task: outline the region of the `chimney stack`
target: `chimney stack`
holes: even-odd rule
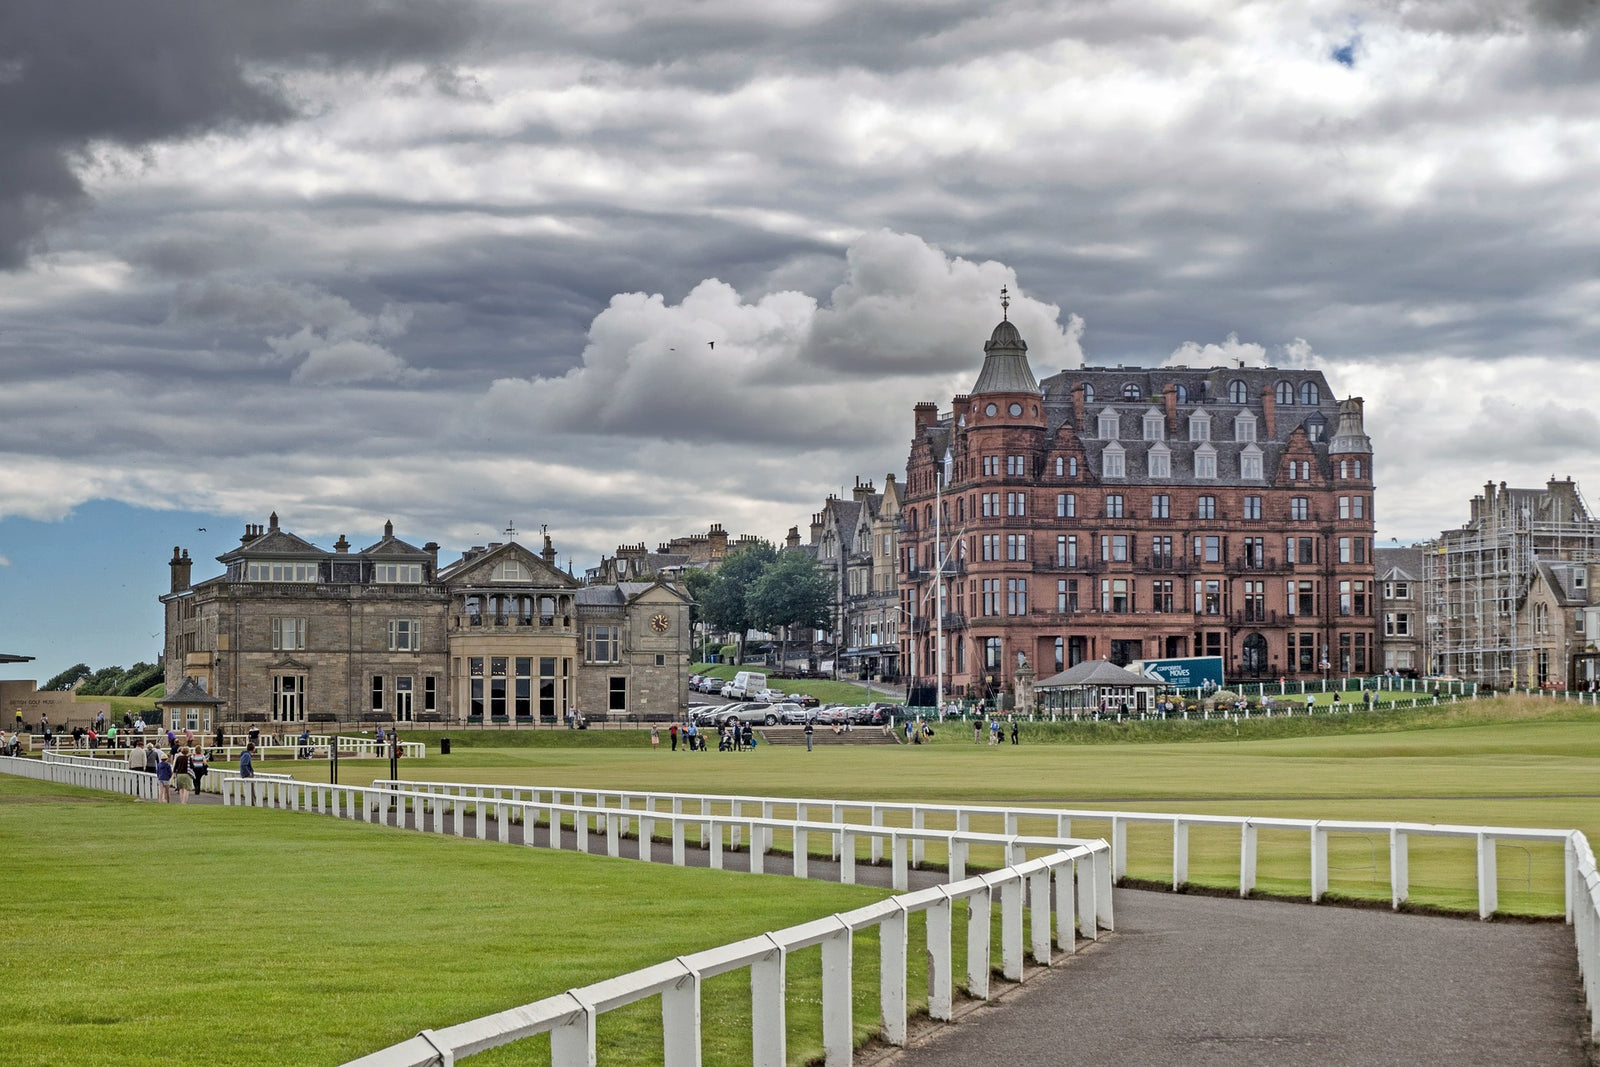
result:
[[[171,571],[171,586],[170,591],[174,593],[186,591],[191,588],[191,560],[186,550],[180,551],[179,547],[175,545],[173,557],[169,564]]]

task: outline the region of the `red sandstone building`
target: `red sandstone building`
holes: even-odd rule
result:
[[[995,327],[976,384],[943,415],[932,402],[916,405],[901,535],[902,656],[908,672],[929,683],[939,674],[938,559],[944,559],[943,674],[946,692],[979,697],[1005,692],[1023,659],[1041,679],[1082,661],[1222,656],[1229,680],[1305,679],[1368,673],[1377,669],[1372,453],[1359,398],[1336,401],[1321,372],[1267,368],[1083,368],[1036,381],[1018,330],[1007,321]]]

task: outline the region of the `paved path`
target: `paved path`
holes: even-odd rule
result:
[[[1571,927],[1555,924],[1495,923],[1303,904],[1117,890],[1117,933],[953,1025],[932,1030],[924,1043],[885,1060],[897,1067],[962,1067],[991,1062],[1016,1067],[1078,1063],[1107,1067],[1159,1064],[1295,1067],[1299,1065],[1540,1065],[1582,1067],[1590,1062],[1581,1039],[1584,1020]]]
[[[1115,898],[1117,931],[1094,943],[1078,941],[1078,956],[1059,955],[1048,972],[1029,963],[1029,979],[992,1003],[958,1015],[956,1025],[922,1027],[912,1046],[874,1061],[895,1067],[967,1067],[987,1063],[1034,1067],[1081,1063],[1104,1067],[1164,1064],[1281,1067],[1345,1065],[1588,1067],[1592,1062],[1582,1037],[1585,1020],[1571,927],[1555,923],[1493,923],[1361,909],[1120,889]],[[890,870],[861,863],[856,868],[860,883],[887,886]],[[790,875],[792,858],[772,853],[764,859],[767,874]],[[838,864],[812,857],[811,877],[837,881]],[[726,850],[724,868],[748,871],[749,852]],[[943,872],[912,870],[912,888],[938,883]],[[707,866],[709,853],[691,846],[684,857],[689,866]],[[656,862],[670,862],[670,845],[658,840],[651,850]],[[605,835],[590,833],[589,851],[605,854]],[[622,857],[636,858],[638,841],[622,840]],[[510,826],[512,843],[522,844],[522,825]],[[564,830],[563,848],[575,849],[576,835]],[[476,822],[468,816],[465,835],[476,838]]]

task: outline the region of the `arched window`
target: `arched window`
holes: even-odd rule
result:
[[[1310,381],[1302,383],[1300,387],[1300,403],[1307,405],[1315,405],[1320,403],[1320,393],[1315,383]]]
[[[1175,386],[1176,400],[1180,404],[1188,402],[1188,392],[1186,386],[1179,384]]]
[[[1228,391],[1229,403],[1241,405],[1247,403],[1247,387],[1243,380],[1235,379],[1229,382]]]
[[[1084,394],[1085,402],[1088,403],[1093,402],[1095,398],[1095,392],[1093,386],[1085,382],[1084,387]]]
[[[1276,404],[1282,406],[1294,405],[1294,387],[1288,380],[1279,380],[1275,386],[1275,396]]]
[[[1129,400],[1136,401],[1140,399],[1142,394],[1140,388],[1137,384],[1129,382],[1122,387],[1122,395],[1125,400]]]

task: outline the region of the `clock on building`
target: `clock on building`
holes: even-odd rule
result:
[[[665,613],[657,613],[650,619],[650,625],[653,630],[658,633],[665,633],[670,627],[670,619]]]

